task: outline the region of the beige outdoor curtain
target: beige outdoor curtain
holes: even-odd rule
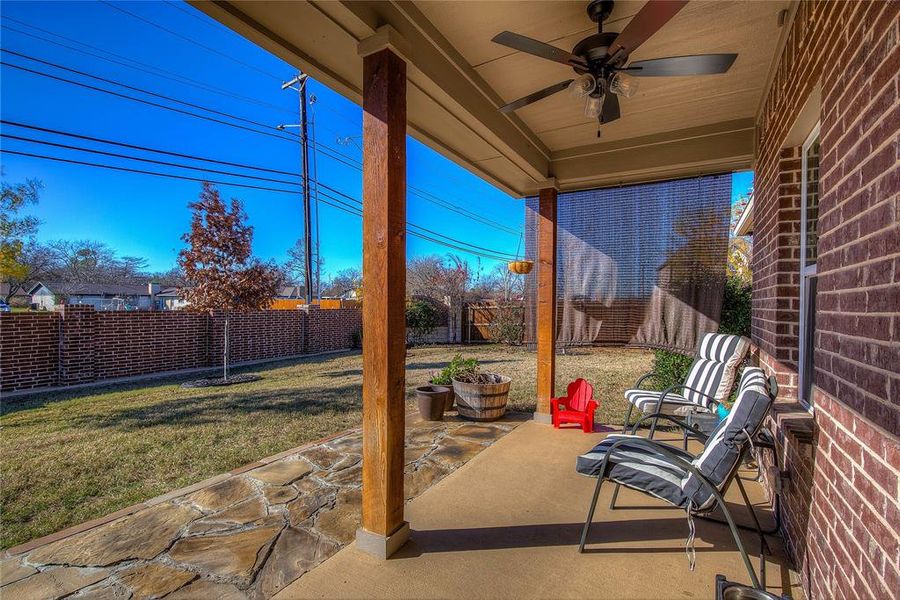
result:
[[[730,215],[731,174],[714,175],[646,184],[563,193],[558,198],[557,345],[626,345],[669,348],[691,353],[702,335],[718,328],[724,287]],[[537,197],[526,199],[526,255],[535,260]],[[536,269],[526,279],[526,340],[534,341]]]

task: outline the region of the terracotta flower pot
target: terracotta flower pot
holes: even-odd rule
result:
[[[452,389],[445,386],[427,385],[425,386],[417,387],[415,391],[420,415],[424,420],[431,421],[441,421],[448,401],[452,402]]]

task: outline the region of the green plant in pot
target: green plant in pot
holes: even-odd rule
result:
[[[500,418],[505,414],[511,380],[508,376],[492,373],[482,372],[476,359],[464,359],[458,354],[449,365],[450,375],[452,382],[459,416],[469,420],[482,421],[492,421]]]

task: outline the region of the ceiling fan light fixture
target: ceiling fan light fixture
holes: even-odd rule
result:
[[[584,116],[595,120],[601,113],[603,100],[603,96],[597,95],[591,95],[587,97],[585,104],[584,111]]]
[[[568,89],[569,92],[573,97],[580,98],[587,96],[593,92],[597,86],[597,82],[593,75],[586,73],[576,78],[569,84]]]
[[[618,72],[613,77],[610,83],[609,90],[618,95],[627,98],[631,98],[637,92],[638,86],[638,82],[637,78],[622,72]]]

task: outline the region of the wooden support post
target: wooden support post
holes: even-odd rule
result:
[[[556,294],[557,268],[557,190],[551,187],[539,190],[539,207],[537,229],[537,319],[536,327],[537,349],[537,404],[534,420],[550,424],[550,400],[554,395],[556,322],[557,299]]]
[[[362,471],[362,527],[357,534],[358,548],[381,558],[387,558],[406,541],[409,531],[404,515],[405,362],[406,344],[405,309],[406,275],[406,62],[388,46],[363,56],[363,303],[363,448]]]

